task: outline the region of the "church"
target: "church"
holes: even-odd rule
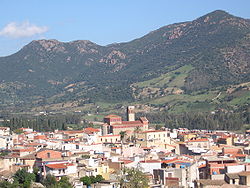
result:
[[[120,116],[116,115],[109,115],[105,117],[104,118],[104,123],[102,126],[102,132],[103,136],[111,134],[116,135],[118,135],[121,131],[125,131],[128,133],[132,133],[138,126],[142,132],[148,130],[148,123],[149,123],[146,117],[140,117],[139,120],[135,120],[135,113],[134,111],[135,107],[133,106],[128,106],[127,109],[127,121],[122,121],[122,119]]]

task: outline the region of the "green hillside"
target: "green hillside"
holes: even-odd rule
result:
[[[17,111],[37,111],[41,110],[56,111],[73,111],[96,112],[97,108],[101,111],[108,110],[116,110],[123,105],[132,104],[139,104],[143,109],[156,110],[167,110],[171,112],[198,111],[209,111],[221,108],[236,108],[249,103],[250,61],[250,20],[240,18],[223,11],[217,10],[194,20],[165,26],[142,37],[129,42],[103,46],[87,41],[80,40],[65,43],[54,40],[42,40],[34,41],[24,47],[18,52],[12,55],[0,58],[0,86],[1,108]],[[235,92],[227,92],[231,88],[237,88]]]

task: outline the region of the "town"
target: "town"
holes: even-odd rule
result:
[[[1,150],[0,165],[0,172],[1,184],[8,183],[10,184],[16,181],[18,174],[35,174],[36,178],[27,183],[32,187],[46,187],[46,181],[49,182],[48,176],[56,182],[67,181],[68,187],[81,188],[87,187],[104,188],[149,187],[157,188],[170,187],[200,188],[211,187],[250,187],[250,130],[240,134],[228,131],[208,130],[189,130],[185,128],[171,129],[166,127],[156,130],[151,127],[149,122],[146,117],[142,117],[136,118],[135,110],[135,106],[127,106],[127,118],[125,122],[120,116],[113,114],[104,117],[103,121],[98,128],[88,127],[81,130],[56,130],[52,132],[39,132],[30,128],[21,128],[19,133],[12,132],[9,127],[0,127],[0,146]]]

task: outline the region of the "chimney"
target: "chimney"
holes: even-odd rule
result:
[[[135,106],[128,106],[127,109],[127,121],[135,121],[135,111],[134,113]]]

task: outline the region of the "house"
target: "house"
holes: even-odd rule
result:
[[[42,173],[43,171],[43,175],[45,175],[44,166],[45,163],[49,163],[51,161],[61,161],[63,160],[62,156],[62,152],[58,151],[56,151],[44,148],[44,149],[39,150],[36,154],[35,157],[36,159],[35,164],[34,166],[38,168]]]
[[[166,149],[167,148],[165,144],[171,144],[170,134],[169,131],[155,130],[149,130],[141,132],[138,134],[137,143],[142,147],[158,147],[164,149]]]
[[[35,163],[36,159],[35,154],[28,154],[28,155],[21,157],[20,158],[20,163],[24,165],[27,165],[28,167],[28,172],[33,172],[33,168],[35,165]]]
[[[94,143],[98,143],[98,137],[102,135],[101,133],[101,129],[96,129],[91,127],[87,127],[89,128],[85,128],[83,131],[85,132],[85,135],[82,136],[86,139],[86,142],[90,144]]]
[[[225,184],[227,183],[223,180],[217,180],[205,179],[201,179],[196,181],[195,182],[195,188],[220,188]]]
[[[226,173],[225,176],[225,181],[229,184],[239,185],[239,173]]]
[[[10,134],[10,128],[8,127],[0,127],[0,136],[9,136]]]
[[[41,149],[41,150],[37,152],[36,157],[36,158],[45,159],[61,159],[62,157],[62,152],[60,151],[51,150],[47,149]]]
[[[0,139],[0,149],[11,149],[9,148],[13,147],[13,140],[11,136],[2,136],[1,134]]]
[[[109,144],[114,143],[120,143],[121,141],[120,137],[122,137],[118,134],[116,135],[109,135],[99,136],[97,139],[97,143]]]
[[[43,168],[44,170],[44,176],[48,175],[49,174],[54,176],[58,179],[59,179],[63,176],[67,176],[76,175],[77,173],[77,166],[75,164],[66,162],[51,162],[47,164],[44,164]]]
[[[247,171],[239,173],[239,184],[242,185],[250,186],[250,171]]]
[[[22,157],[33,153],[37,150],[33,147],[19,147],[17,148],[12,148],[11,150],[13,155],[20,157]]]
[[[161,167],[161,161],[157,160],[144,160],[146,161],[141,161],[140,160],[139,165],[141,168],[142,172],[147,173],[149,173],[153,175],[153,170],[156,169],[160,169]]]
[[[187,142],[187,146],[189,150],[192,150],[192,152],[197,153],[202,153],[203,151],[203,153],[207,152],[210,148],[210,143],[208,139],[206,138],[194,138],[188,141]]]
[[[120,182],[117,180],[104,180],[100,182],[92,185],[94,188],[120,188]]]
[[[189,172],[185,169],[178,168],[180,169],[174,168],[162,168],[160,169],[154,169],[153,172],[154,176],[154,180],[156,184],[160,184],[165,186],[168,187],[178,187],[182,185],[187,185],[186,176],[187,178],[187,172]]]
[[[208,176],[219,174],[225,174],[226,172],[226,171],[225,167],[228,166],[235,166],[239,164],[237,163],[236,163],[235,159],[231,158],[214,157],[213,156],[211,157],[207,157],[206,160],[206,165],[207,163],[206,167],[207,173],[210,175]]]

